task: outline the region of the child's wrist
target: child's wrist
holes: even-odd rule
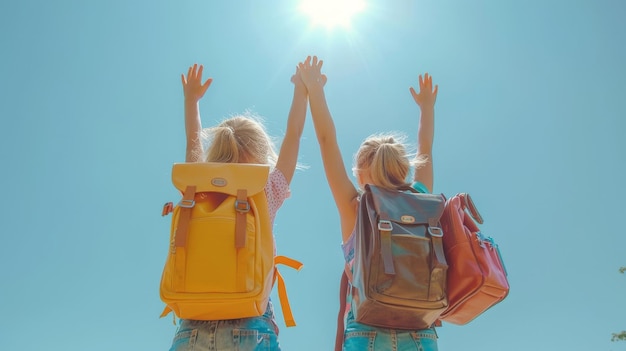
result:
[[[322,82],[318,81],[314,81],[307,85],[307,88],[309,92],[316,90],[323,90],[323,86]]]
[[[194,97],[189,97],[185,96],[184,100],[185,104],[190,105],[194,105],[200,100]]]

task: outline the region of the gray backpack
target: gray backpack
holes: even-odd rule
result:
[[[413,188],[402,191],[389,190],[371,185],[366,185],[359,204],[355,237],[355,257],[352,273],[351,292],[353,300],[352,308],[356,321],[373,326],[396,329],[424,329],[432,326],[449,305],[446,292],[447,264],[444,254],[442,240],[443,233],[440,224],[440,218],[444,210],[445,200],[443,195],[417,193]]]

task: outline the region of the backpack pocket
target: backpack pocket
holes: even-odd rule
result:
[[[187,292],[210,293],[239,293],[251,291],[254,287],[254,279],[248,279],[247,274],[254,274],[255,257],[254,250],[256,246],[255,227],[255,221],[253,215],[247,215],[246,246],[236,250],[234,234],[235,219],[227,217],[210,217],[193,219],[190,223],[190,234],[188,240],[186,259],[186,278],[183,290]]]
[[[395,302],[399,298],[407,300],[409,304],[418,303],[422,301],[442,301],[445,297],[445,273],[444,269],[433,267],[433,252],[431,240],[423,236],[411,234],[391,234],[391,247],[395,274],[391,275],[384,272],[384,263],[382,259],[378,259],[375,265],[377,268],[372,277],[376,291],[379,295],[379,299],[383,300],[387,297]]]

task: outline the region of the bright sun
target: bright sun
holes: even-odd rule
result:
[[[310,17],[314,25],[320,25],[330,29],[340,26],[346,28],[350,28],[352,17],[356,14],[365,10],[365,0],[302,0],[300,7],[300,11],[304,13]]]

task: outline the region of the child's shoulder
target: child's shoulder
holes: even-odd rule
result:
[[[279,169],[274,167],[271,170],[269,174],[267,183],[265,188],[267,192],[271,192],[274,194],[282,194],[283,197],[287,198],[290,194],[289,184],[286,178],[283,173]]]

